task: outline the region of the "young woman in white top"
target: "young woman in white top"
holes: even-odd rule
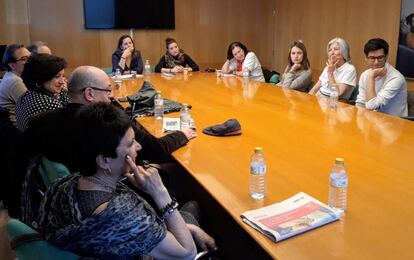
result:
[[[307,55],[306,46],[300,41],[295,41],[290,47],[288,58],[288,64],[282,76],[282,80],[278,85],[284,87],[293,89],[304,92],[311,85],[312,79],[312,75],[309,61]]]
[[[264,82],[265,80],[260,62],[255,54],[247,49],[242,43],[238,42],[234,42],[229,45],[227,53],[227,59],[222,68],[222,73],[232,73],[238,76],[242,76],[245,69],[249,70],[249,75],[250,79]]]
[[[314,87],[310,90],[309,94],[313,95],[324,96],[330,96],[331,91],[331,87],[334,83],[338,86],[339,92],[339,98],[347,100],[350,96],[353,89],[356,85],[356,71],[355,67],[351,64],[351,60],[349,51],[349,47],[345,40],[341,38],[334,38],[328,43],[327,48],[328,59],[326,66]]]

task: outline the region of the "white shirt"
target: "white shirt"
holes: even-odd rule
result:
[[[249,52],[246,56],[243,62],[242,66],[242,70],[243,72],[246,67],[249,71],[250,79],[264,82],[265,80],[263,73],[263,71],[260,63],[257,57],[253,52]],[[234,58],[232,58],[229,63],[229,69],[232,70],[236,70],[237,66],[237,60]]]
[[[375,80],[375,92],[378,94],[372,99],[367,101],[365,96],[368,79],[372,69],[368,69],[361,74],[359,82],[359,93],[356,101],[356,105],[369,109],[400,117],[403,116],[407,116],[408,112],[407,101],[407,85],[404,76],[392,66],[386,62],[385,67],[388,73],[383,77],[377,77]]]
[[[348,62],[346,62],[340,67],[335,69],[333,73],[333,74],[335,81],[338,85],[340,84],[344,84],[355,87],[357,82],[356,70],[354,66]],[[319,79],[321,83],[321,87],[319,90],[319,92],[326,96],[330,96],[331,92],[331,89],[329,85],[329,80],[328,76],[327,67],[325,67]],[[340,97],[347,99],[348,99],[351,94],[352,90],[352,88],[350,88],[347,93],[345,93]]]
[[[21,78],[14,73],[9,71],[5,73],[5,74],[0,84],[0,106],[9,110],[10,118],[11,122],[16,126],[15,108],[16,102],[20,96],[26,92],[26,87]]]

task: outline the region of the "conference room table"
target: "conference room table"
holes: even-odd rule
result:
[[[250,80],[246,82],[240,77],[219,77],[214,73],[193,72],[186,75],[180,74],[170,77],[159,74],[153,74],[147,78],[164,97],[178,102],[192,104],[191,114],[195,121],[198,137],[171,154],[223,209],[230,214],[233,220],[273,258],[282,259],[413,259],[414,209],[414,122],[342,103],[335,110],[329,107],[328,99],[314,96],[269,84]],[[304,192],[327,204],[329,185],[329,173],[336,157],[344,157],[349,179],[346,215],[340,220],[280,242],[275,243],[243,222],[240,216],[243,212],[280,202],[300,192]],[[263,147],[267,165],[266,180],[266,197],[262,200],[253,200],[249,194],[249,165],[251,156],[256,146]],[[229,137],[216,137],[203,134],[202,128],[221,123],[235,117],[241,123],[242,135]],[[113,92],[115,96],[120,97],[134,93],[141,87],[144,78],[123,80],[120,87]],[[144,117],[137,119],[148,131],[156,136],[162,136],[161,123],[152,117]],[[179,117],[177,112],[164,117]]]

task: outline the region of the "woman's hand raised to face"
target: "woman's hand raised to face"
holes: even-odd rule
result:
[[[151,167],[147,169],[144,168],[135,164],[130,156],[126,156],[126,161],[130,168],[131,172],[125,174],[129,181],[135,186],[144,192],[152,196],[160,192],[167,191],[161,179],[157,169]]]
[[[290,70],[290,72],[294,72],[298,71],[301,67],[301,64],[293,64],[293,65]]]
[[[334,71],[339,62],[339,60],[334,60],[333,58],[329,58],[326,64],[327,68],[328,75],[329,74],[333,74]]]
[[[132,54],[132,52],[133,48],[131,47],[126,49],[123,51],[122,57],[126,59],[127,58],[131,56]]]

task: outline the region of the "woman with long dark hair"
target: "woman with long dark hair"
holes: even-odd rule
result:
[[[139,50],[135,49],[135,45],[133,39],[128,35],[124,35],[119,38],[116,50],[112,55],[112,72],[115,72],[118,68],[122,74],[126,72],[135,71],[139,74],[142,74],[143,70],[143,64],[141,54]]]
[[[227,58],[226,62],[222,65],[222,72],[227,73],[232,73],[238,76],[242,76],[244,71],[248,71],[249,75],[249,78],[255,80],[264,82],[265,80],[260,62],[254,52],[248,50],[246,46],[239,42],[234,42],[229,45],[227,52]]]
[[[167,50],[164,56],[160,59],[159,63],[155,66],[155,72],[179,73],[184,71],[184,69],[188,66],[187,71],[199,71],[199,66],[193,61],[189,55],[184,52],[184,50],[180,49],[175,39],[171,38],[167,38],[165,41]]]

